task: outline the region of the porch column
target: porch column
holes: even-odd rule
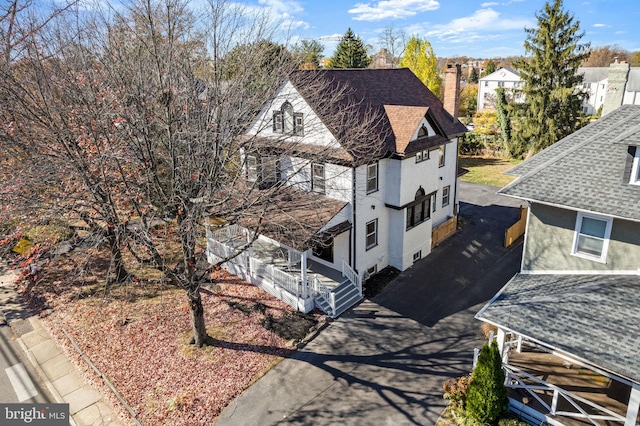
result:
[[[498,346],[499,352],[502,358],[504,364],[505,363],[506,363],[508,359],[508,351],[505,350],[505,346],[506,334],[504,330],[500,328],[498,328],[496,342]]]
[[[305,300],[308,296],[307,272],[307,253],[308,252],[305,251],[301,252],[301,268],[302,290],[302,295]]]
[[[640,384],[634,383],[632,386],[630,397],[627,410],[626,419],[624,426],[636,426],[636,421],[638,414],[640,410]]]

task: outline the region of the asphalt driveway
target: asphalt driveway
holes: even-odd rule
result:
[[[372,424],[381,425],[433,425],[446,405],[442,397],[442,384],[448,379],[470,372],[474,348],[482,346],[483,340],[479,332],[479,322],[472,317],[519,269],[522,245],[517,244],[508,249],[503,248],[504,229],[517,220],[519,201],[495,195],[496,188],[477,184],[461,183],[460,216],[466,224],[464,228],[433,251],[430,255],[399,275],[386,289],[372,300],[366,300],[333,323],[302,349],[276,366],[228,406],[218,420],[217,425],[269,425],[273,424],[354,425]]]

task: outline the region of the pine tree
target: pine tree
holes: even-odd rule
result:
[[[582,75],[577,73],[578,66],[589,56],[589,44],[579,44],[585,32],[580,32],[579,23],[574,16],[563,10],[563,0],[554,0],[552,4],[548,2],[536,16],[538,23],[538,28],[526,28],[525,51],[532,56],[514,62],[515,66],[520,72],[525,100],[516,110],[519,118],[514,130],[514,138],[521,147],[521,151],[516,155],[521,156],[528,151],[537,152],[572,133],[584,124],[582,109],[583,93],[576,89],[582,81]]]
[[[339,43],[329,65],[330,68],[367,68],[371,62],[371,58],[367,55],[367,51],[361,39],[352,32],[351,28],[349,28]]]
[[[504,414],[507,408],[508,402],[508,396],[506,388],[504,385],[505,375],[502,369],[502,362],[497,345],[494,341],[491,345],[485,344],[481,350],[478,358],[476,367],[473,372],[471,381],[469,385],[466,397],[466,411],[472,418],[483,424],[492,424]]]
[[[411,36],[408,41],[405,47],[404,54],[399,63],[399,67],[408,67],[429,89],[433,93],[437,96],[440,94],[441,83],[441,79],[438,73],[437,58],[430,43],[426,39],[422,39],[416,36]]]
[[[505,90],[503,87],[498,87],[496,90],[496,106],[497,120],[498,124],[504,144],[508,147],[511,139],[511,122],[510,118],[508,114],[507,106],[507,102]]]
[[[479,79],[478,73],[475,67],[471,67],[471,71],[469,77],[469,83],[477,84]]]
[[[486,61],[485,69],[482,73],[481,77],[484,77],[496,71],[496,65],[492,58]]]

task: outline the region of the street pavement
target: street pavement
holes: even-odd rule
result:
[[[474,349],[483,345],[480,324],[473,316],[519,269],[522,247],[520,242],[507,249],[503,248],[504,230],[518,219],[520,202],[494,194],[497,188],[461,182],[460,211],[463,228],[437,248],[429,255],[401,274],[372,300],[366,300],[340,317],[290,358],[284,360],[232,402],[219,417],[217,426],[286,424],[343,425],[435,425],[445,406],[442,385],[447,379],[466,374],[471,370]]]

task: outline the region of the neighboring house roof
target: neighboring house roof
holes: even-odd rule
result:
[[[632,92],[636,91],[640,91],[640,67],[631,67],[629,72],[628,81],[625,89],[627,92],[632,91]]]
[[[520,75],[519,71],[509,67],[500,68],[492,73],[480,78],[479,80],[503,80],[506,75],[502,76],[506,72],[511,73],[513,78],[518,80],[520,79]]]
[[[584,127],[506,172],[521,177],[497,192],[499,193],[523,199],[572,209],[604,214],[636,221],[640,221],[640,186],[632,185],[624,179],[625,167],[628,160],[627,145],[636,145],[638,140],[637,133],[625,135],[628,130],[640,125],[640,106],[624,105],[611,113]]]
[[[343,146],[353,157],[356,163],[370,161],[372,154],[381,157],[392,154],[407,154],[406,134],[416,132],[419,122],[415,121],[417,111],[429,111],[444,134],[445,141],[466,132],[466,128],[445,110],[440,100],[407,68],[397,69],[351,69],[329,70],[297,71],[291,75],[290,81]],[[382,146],[375,148],[377,152],[373,153],[369,150],[363,149],[361,143],[371,143],[371,141],[359,141],[360,145],[355,145],[348,139],[354,136],[349,133],[349,129],[341,128],[341,124],[360,123],[369,121],[373,113],[376,118],[372,133],[382,137]],[[342,89],[343,95],[326,106],[326,91],[339,93]],[[350,114],[339,121],[334,118],[346,112]],[[408,118],[406,121],[398,120],[400,116]],[[314,80],[318,85],[307,83]],[[320,86],[324,90],[316,90]],[[391,111],[391,116],[386,112]]]
[[[608,78],[609,68],[608,66],[606,67],[578,67],[577,73],[583,75],[583,82],[599,82]]]
[[[333,218],[346,206],[346,202],[333,199],[315,192],[307,192],[288,187],[282,187],[275,194],[255,205],[255,207],[244,212],[240,225],[251,228],[261,221],[260,233],[297,250],[304,251],[312,245],[316,236],[322,229]],[[336,233],[343,232],[350,228],[350,223],[346,222],[324,231]]]
[[[640,308],[640,276],[634,275],[526,275],[518,274],[476,315],[478,319],[492,323],[564,352],[612,373],[640,383]]]

